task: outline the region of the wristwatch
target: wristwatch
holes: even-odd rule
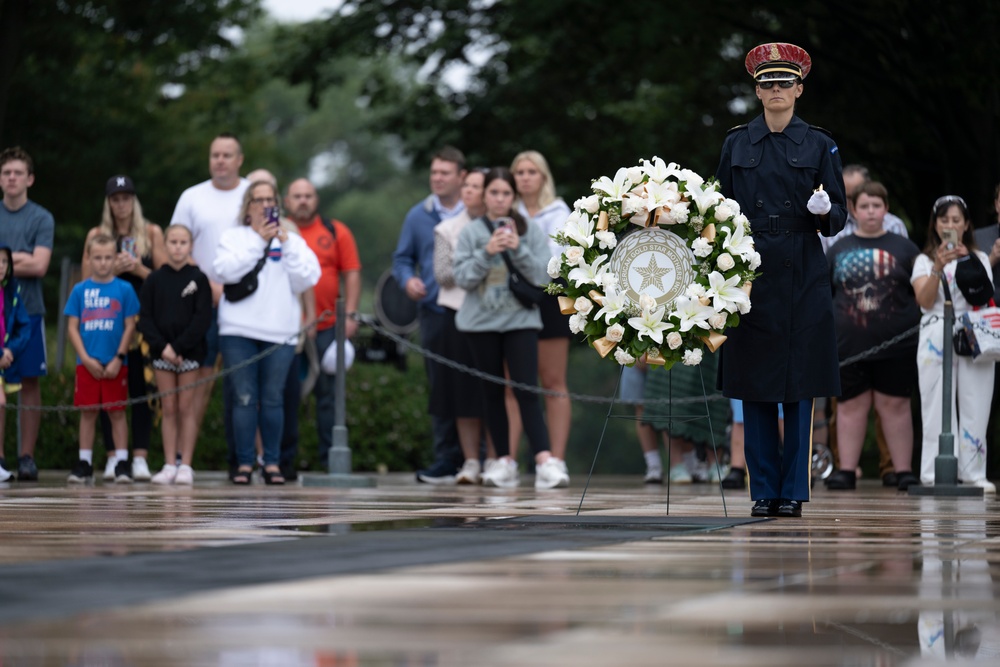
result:
[[[125,361],[126,359],[126,354],[122,353],[118,353],[117,356],[121,361]]]

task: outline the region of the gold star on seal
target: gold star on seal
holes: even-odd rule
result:
[[[645,267],[635,269],[638,274],[644,278],[638,291],[641,292],[647,287],[654,286],[663,291],[662,278],[673,270],[670,268],[659,268],[656,262],[655,255],[651,255],[649,264]]]

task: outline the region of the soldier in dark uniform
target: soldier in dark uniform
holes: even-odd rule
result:
[[[754,516],[801,516],[802,502],[809,501],[814,398],[840,395],[840,381],[828,266],[817,233],[831,237],[843,228],[847,216],[838,147],[826,131],[809,125],[794,114],[795,101],[803,92],[802,81],[811,69],[811,59],[803,49],[788,43],[759,45],[748,53],[745,63],[756,84],[756,95],[763,103],[764,113],[747,124],[731,130],[726,138],[716,176],[725,195],[737,201],[750,221],[756,248],[761,256],[760,275],[753,284],[751,312],[742,317],[739,327],[727,331],[728,341],[720,350],[719,386],[725,396],[744,400],[745,448]],[[778,404],[783,404],[785,424],[783,448],[778,435]]]

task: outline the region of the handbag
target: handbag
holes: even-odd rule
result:
[[[990,299],[991,306],[963,314],[960,320],[961,331],[969,346],[975,363],[994,363],[1000,360],[1000,309],[993,305]]]
[[[968,330],[958,321],[953,332],[953,345],[954,353],[959,356],[973,356],[973,349]],[[943,273],[940,278],[944,292],[947,301],[952,301],[950,289]]]
[[[225,297],[231,304],[242,300],[248,297],[256,291],[258,287],[258,275],[267,260],[270,248],[270,243],[265,248],[263,254],[251,271],[246,274],[237,282],[223,285],[223,290]]]
[[[516,299],[526,308],[532,308],[538,306],[547,294],[544,290],[530,282],[514,265],[507,252],[503,251],[501,256],[508,269],[508,288]],[[483,221],[492,234],[493,229],[488,221],[484,216]]]

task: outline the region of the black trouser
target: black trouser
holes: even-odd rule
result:
[[[538,365],[538,340],[537,331],[523,329],[505,332],[468,333],[477,369],[494,376],[503,377],[505,360],[512,381],[537,387]],[[484,381],[483,391],[487,424],[498,457],[507,456],[509,452],[509,433],[503,385]],[[547,429],[538,395],[521,389],[513,389],[517,400],[525,433],[535,454],[551,449]]]

